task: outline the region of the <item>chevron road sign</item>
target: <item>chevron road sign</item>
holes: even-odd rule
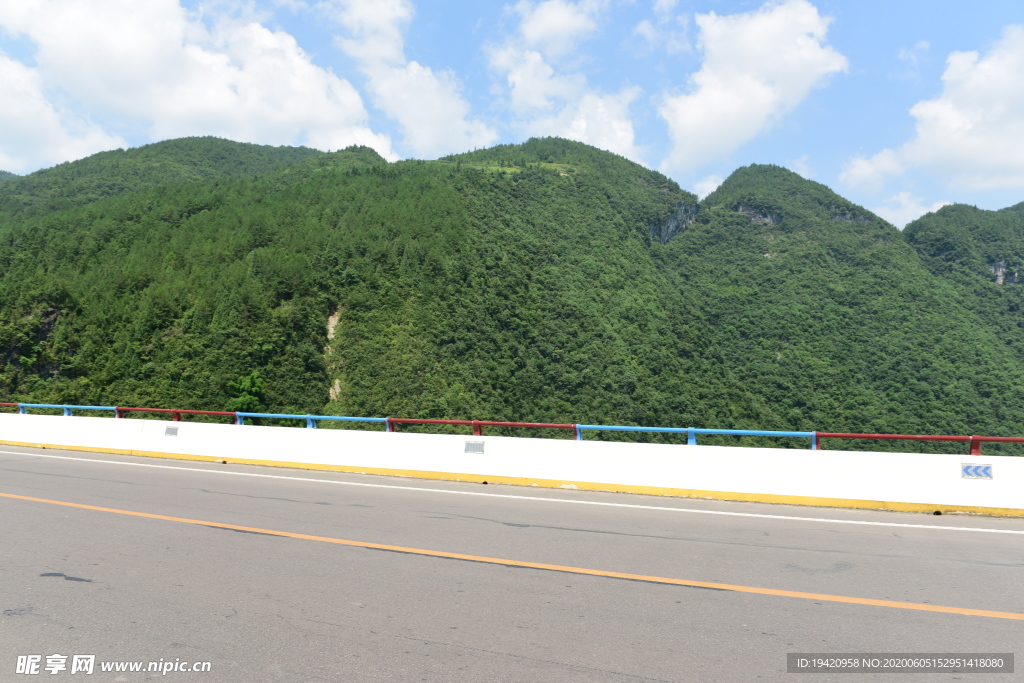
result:
[[[981,479],[993,479],[992,469],[992,465],[982,465],[962,464],[962,478]]]

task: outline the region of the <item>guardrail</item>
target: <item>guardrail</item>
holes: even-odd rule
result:
[[[19,413],[26,414],[28,408],[37,408],[62,409],[64,416],[72,416],[74,410],[115,411],[115,416],[117,408],[113,407],[92,406],[44,404],[8,403],[0,403],[0,406],[17,407]]]
[[[66,416],[72,416],[74,410],[106,411],[114,413],[114,417],[123,419],[131,412],[170,414],[172,421],[181,421],[181,415],[231,416],[235,425],[245,425],[245,418],[259,418],[297,420],[304,421],[307,428],[317,428],[317,421],[383,423],[386,432],[395,432],[403,424],[471,426],[473,436],[483,436],[483,427],[528,428],[544,428],[573,430],[575,440],[583,440],[583,431],[608,431],[687,434],[687,445],[697,445],[697,435],[764,436],[810,438],[810,450],[818,450],[821,438],[969,442],[971,455],[981,456],[981,443],[1024,443],[1024,437],[881,434],[730,429],[659,427],[544,423],[380,417],[361,417],[287,414],[130,407],[16,403],[0,402],[0,407],[15,407],[20,414],[27,414],[29,408],[58,409]]]
[[[473,436],[483,436],[483,427],[489,426],[537,428],[574,429],[578,426],[574,424],[534,423],[466,420],[447,420],[404,418],[386,418],[389,426],[388,431],[397,431],[397,424],[440,424],[473,426]]]
[[[607,431],[642,432],[677,433],[687,433],[687,445],[697,445],[697,434],[734,435],[740,436],[747,435],[783,437],[809,437],[811,441],[811,450],[818,450],[817,440],[820,433],[815,432],[749,430],[741,430],[698,428],[637,427],[630,426],[576,425],[577,440],[582,440],[582,430]]]
[[[900,440],[929,441],[945,441],[970,442],[970,455],[982,455],[981,446],[982,442],[995,442],[1024,443],[1024,437],[990,437],[974,435],[970,436],[916,435],[886,434],[842,433],[817,432],[818,438],[863,439]]]
[[[114,407],[115,417],[120,418],[125,417],[124,413],[129,412],[168,413],[172,415],[172,421],[181,421],[181,414],[211,415],[226,416],[236,417],[236,413],[227,411],[212,411],[196,410],[174,409],[148,408],[126,407]]]
[[[338,421],[387,423],[389,418],[359,417],[329,416],[303,415],[281,414],[237,412],[233,414],[236,416],[235,423],[239,425],[245,425],[244,418],[264,418],[305,420],[307,428],[316,428],[316,421],[321,420]],[[385,431],[392,431],[389,427]]]

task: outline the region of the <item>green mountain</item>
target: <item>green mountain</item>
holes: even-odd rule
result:
[[[0,188],[0,220],[35,216],[161,185],[207,181],[230,177],[259,175],[322,154],[317,150],[300,147],[274,147],[235,142],[211,137],[197,137],[166,141],[128,150],[116,150],[100,153],[79,161],[66,163],[21,177],[10,178]]]
[[[741,369],[761,400],[772,407],[773,416],[796,428],[875,433],[1013,433],[1024,405],[1014,389],[1024,378],[1021,362],[961,287],[933,275],[904,235],[884,221],[817,184],[777,167],[753,166],[739,170],[703,202],[697,222],[667,245],[689,286],[701,292],[701,308],[714,330],[712,335],[731,365]]]
[[[412,417],[877,432],[1018,434],[1024,403],[1013,390],[1024,380],[1024,360],[1005,332],[1013,311],[985,304],[969,283],[943,274],[910,226],[905,234],[823,186],[771,165],[742,168],[702,202],[658,173],[579,143],[549,138],[422,162],[387,163],[366,147],[329,154],[243,145],[206,137],[111,154],[163,174],[123,173],[104,154],[39,173],[33,203],[0,219],[0,396],[23,401]],[[991,235],[976,234],[978,264],[988,264]],[[907,449],[907,444],[842,442],[828,446]],[[95,189],[108,181],[121,189],[99,199]],[[62,186],[58,178],[83,178],[80,185]],[[967,276],[983,278],[986,271],[964,266]],[[746,443],[806,445],[754,438]]]
[[[999,284],[1015,284],[1022,279],[1024,268],[1024,202],[1015,206],[998,211],[985,211],[972,206],[956,204],[944,207],[909,224],[905,231],[906,238],[924,258],[926,265],[934,274],[972,282],[979,275],[983,281]]]
[[[655,407],[676,399],[634,401],[632,393],[654,391],[657,365],[638,358],[673,354],[650,344],[652,327],[673,340],[683,335],[683,319],[659,314],[660,298],[681,299],[650,265],[648,230],[693,197],[662,176],[575,143],[552,140],[523,145],[523,157],[504,167],[482,154],[435,163],[365,164],[366,149],[323,155],[264,176],[154,188],[70,210],[8,223],[0,233],[1,292],[6,303],[0,344],[10,359],[0,379],[3,393],[49,401],[221,407],[231,402],[229,384],[258,370],[266,381],[265,405],[276,410],[373,414],[446,416],[464,414],[548,421],[570,411],[615,421],[656,419]],[[327,319],[338,319],[329,345]],[[586,394],[586,409],[574,405],[578,394]]]
[[[0,183],[20,177],[13,173],[6,171],[0,170]]]
[[[964,205],[947,206],[908,225],[904,232],[905,237],[920,255],[924,264],[935,277],[950,284],[964,297],[965,305],[982,318],[986,327],[995,330],[1002,342],[1013,350],[1017,356],[1024,357],[1024,286],[1024,212],[1024,203],[998,211],[987,211]]]

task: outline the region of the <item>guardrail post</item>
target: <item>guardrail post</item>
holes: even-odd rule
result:
[[[238,425],[245,425],[244,418],[236,412],[235,415],[235,424]]]
[[[395,426],[391,421],[390,416],[385,419],[385,432],[391,432],[396,431]]]
[[[695,429],[691,427],[692,428],[687,428],[687,445],[697,445],[697,441]]]
[[[178,422],[181,421],[181,416],[180,412],[171,410],[172,416],[172,421]]]
[[[312,429],[316,429],[317,427],[316,422],[311,415],[305,415],[306,423],[307,428]]]
[[[981,442],[980,438],[976,435],[972,435],[970,438],[970,455],[975,456],[982,456],[981,446]]]
[[[21,414],[27,414],[27,410],[24,405],[19,403],[18,406],[18,413]]]
[[[124,416],[122,412],[120,407],[115,407],[114,410],[115,414],[115,418],[123,418]]]
[[[811,438],[811,450],[818,451],[818,441],[817,432],[813,430]]]
[[[479,421],[473,419],[473,436],[483,436],[482,430],[482,426]]]
[[[71,408],[66,405],[64,405],[63,407],[62,405],[63,415],[66,416],[72,416],[72,412]]]
[[[579,427],[579,424],[573,425],[575,434],[575,440],[579,441],[583,441],[582,431]]]

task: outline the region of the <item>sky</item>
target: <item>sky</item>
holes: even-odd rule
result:
[[[192,135],[213,135],[239,141],[334,150],[355,144],[369,145],[388,159],[427,159],[542,136],[562,136],[603,148],[661,172],[704,197],[736,168],[757,162],[782,165],[868,208],[899,227],[952,201],[994,210],[1024,201],[1024,7],[1019,0],[856,0],[521,0],[510,2],[426,0],[0,0],[0,169],[24,174],[103,151]]]

